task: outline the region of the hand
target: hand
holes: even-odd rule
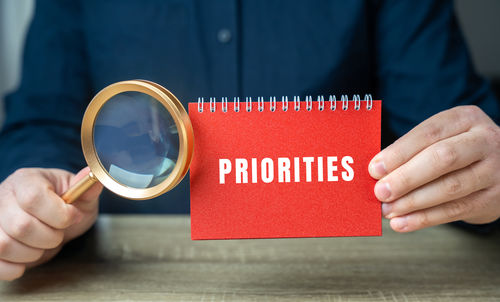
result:
[[[76,176],[66,171],[57,169],[48,169],[28,168],[18,170],[0,184],[0,280],[13,280],[22,276],[26,268],[46,262],[56,255],[65,243],[84,233],[95,222],[98,212],[98,197],[103,188],[99,183],[95,185],[72,204],[66,204],[59,196],[80,179],[88,172],[88,167],[81,171]]]
[[[369,170],[371,176],[379,180],[374,189],[376,197],[382,202],[382,214],[389,219],[392,228],[399,232],[409,232],[427,227],[459,220],[475,224],[488,223],[500,218],[500,129],[482,110],[475,106],[460,106],[437,114],[423,122],[375,156],[370,163]]]

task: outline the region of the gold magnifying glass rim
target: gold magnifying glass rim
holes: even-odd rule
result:
[[[194,146],[194,137],[192,125],[187,112],[180,101],[167,89],[156,83],[144,80],[129,80],[111,84],[100,91],[92,100],[89,104],[85,112],[82,123],[81,139],[84,156],[91,171],[95,178],[108,189],[118,195],[129,199],[138,200],[150,199],[158,196],[174,188],[183,178],[187,174],[192,158]],[[179,142],[179,154],[173,170],[167,178],[160,183],[150,188],[135,188],[124,185],[112,178],[103,166],[100,161],[94,146],[94,125],[100,110],[104,104],[114,96],[121,93],[132,91],[144,93],[160,102],[168,111],[172,117],[178,130]]]

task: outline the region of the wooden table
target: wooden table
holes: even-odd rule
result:
[[[384,237],[362,238],[331,238],[211,241],[191,241],[188,216],[101,216],[95,229],[52,262],[30,271],[21,279],[10,283],[0,281],[0,301],[235,301],[457,301],[500,301],[500,236],[481,237],[450,226],[442,226],[403,235],[392,232],[384,221]]]

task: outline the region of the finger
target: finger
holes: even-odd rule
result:
[[[30,268],[38,266],[47,262],[53,258],[59,253],[63,246],[61,245],[57,247],[58,248],[48,250],[44,250],[42,257],[37,260],[33,262],[26,263],[26,268]]]
[[[34,185],[43,186],[55,192],[59,195],[67,189],[69,181],[74,175],[67,171],[59,169],[26,168],[21,168],[11,175],[8,179],[14,183],[27,184]],[[26,185],[22,187],[24,188],[29,187]]]
[[[41,182],[32,186],[22,187],[15,187],[15,196],[20,207],[22,209],[29,214],[35,217],[52,228],[61,229],[67,228],[78,221],[82,215],[75,207],[67,204],[50,188],[48,184]]]
[[[24,274],[25,269],[25,265],[21,264],[12,263],[0,260],[0,280],[11,281],[16,279],[20,277]]]
[[[433,116],[421,123],[378,154],[373,158],[369,165],[369,171],[371,176],[377,179],[381,178],[405,163],[417,154],[429,146],[439,141],[465,132],[469,130],[477,119],[485,114],[477,106],[459,106],[454,108],[441,112]]]
[[[63,195],[66,191],[90,173],[90,167],[86,167],[81,170],[75,175],[63,170],[55,169],[43,169],[42,173],[43,172],[46,179],[48,179],[51,184],[56,184],[55,189],[56,194],[59,196]],[[102,191],[103,187],[99,182],[97,182],[91,187],[83,194],[71,205],[67,204],[71,209],[71,206],[75,207],[81,210],[87,208],[92,208],[92,209],[96,207],[96,202],[99,196]],[[81,205],[74,204],[77,202],[81,202]]]
[[[12,203],[9,207],[4,207],[1,209],[4,215],[2,219],[0,219],[0,226],[6,234],[24,244],[34,248],[48,249],[57,247],[62,241],[64,236],[64,232],[60,230],[54,229],[46,225],[39,220],[23,211],[17,204]]]
[[[483,158],[485,150],[476,146],[485,144],[484,137],[476,134],[475,132],[466,132],[439,142],[425,149],[410,160],[377,182],[374,189],[376,197],[382,201],[388,202],[393,201],[398,198],[420,186],[433,180],[447,173],[464,167]]]
[[[396,217],[391,219],[390,224],[393,229],[398,232],[410,232],[428,227],[464,219],[469,216],[473,215],[474,209],[479,208],[485,199],[489,198],[488,194],[489,194],[488,190],[482,190],[473,193],[465,197],[441,204],[431,208],[414,212],[407,215]]]
[[[56,169],[48,169],[30,170],[22,172],[24,180],[35,184],[34,186],[15,186],[14,188],[17,200],[21,208],[44,223],[56,229],[65,229],[81,220],[83,215],[81,208],[88,207],[96,207],[95,204],[91,205],[77,206],[65,203],[58,194],[61,194],[67,190],[71,184],[75,183],[89,172],[88,166],[75,176],[67,171]],[[101,184],[93,187],[87,192],[78,199],[80,200],[96,200],[102,189]]]
[[[72,174],[66,171],[57,169],[19,169],[13,176],[16,183],[26,185],[15,185],[10,187],[14,198],[23,210],[51,227],[61,229],[66,228],[78,220],[78,212],[76,208],[66,205],[62,200],[55,192],[61,191],[67,184]]]
[[[45,250],[32,248],[25,245],[10,237],[1,230],[0,231],[0,259],[16,263],[24,263],[37,261],[43,254]]]
[[[75,175],[67,171],[59,169],[21,169],[16,173],[25,180],[30,179],[33,183],[37,183],[46,187],[57,194],[59,196],[63,195],[68,189],[90,173],[90,167],[85,167]],[[91,200],[95,200],[99,195],[103,186],[97,183],[84,193],[78,200],[82,200],[86,201]]]
[[[392,202],[382,204],[382,212],[385,217],[389,219],[394,217],[404,215],[419,210],[436,206],[443,203],[463,197],[492,185],[494,172],[489,164],[482,160],[462,169],[447,174],[415,190]]]

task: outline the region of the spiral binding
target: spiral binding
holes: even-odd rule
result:
[[[373,100],[371,94],[365,94],[364,99],[361,99],[360,95],[354,94],[352,100],[355,110],[359,111],[362,107],[361,102],[366,102],[365,110],[371,110],[373,107]],[[325,108],[325,96],[319,94],[316,99],[317,107],[319,111],[323,111]],[[329,95],[328,98],[329,105],[331,111],[335,111],[337,107],[337,99],[335,95]],[[310,95],[305,97],[306,108],[307,112],[313,110],[314,102],[313,97]],[[289,101],[288,96],[281,96],[281,110],[285,112],[289,109]],[[340,101],[342,110],[348,110],[349,106],[349,99],[347,95],[342,95]],[[278,109],[275,95],[269,98],[269,109],[272,113]],[[257,98],[257,110],[261,112],[265,111],[265,102],[264,97],[261,96]],[[300,111],[301,97],[296,95],[297,96],[293,96],[293,109],[296,111]],[[215,112],[217,108],[216,97],[209,97],[209,105],[210,112]],[[220,103],[222,112],[226,113],[228,110],[228,97],[222,97]],[[240,112],[240,97],[233,97],[233,112]],[[245,109],[248,113],[252,111],[252,97],[245,97]],[[202,113],[204,106],[204,97],[198,97],[198,112]]]

